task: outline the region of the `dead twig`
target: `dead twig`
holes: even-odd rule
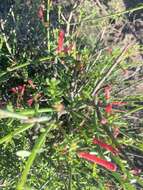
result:
[[[104,75],[98,82],[95,87],[92,94],[93,98],[95,96],[98,90],[105,81],[110,75],[112,72],[116,67],[122,60],[122,58],[131,45],[132,44],[127,44],[123,49],[119,55],[115,60],[112,65]]]

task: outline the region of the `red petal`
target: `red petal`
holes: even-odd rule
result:
[[[110,114],[112,111],[112,104],[111,103],[107,105],[105,109],[105,112]]]
[[[96,156],[86,152],[81,152],[77,154],[79,155],[78,156],[81,158],[83,158],[87,160],[100,165],[111,171],[116,171],[117,170],[117,166],[115,164],[102,159]]]
[[[57,50],[58,52],[62,52],[63,51],[64,37],[65,34],[63,30],[60,30],[58,38],[58,46]]]
[[[93,140],[93,144],[96,144],[105,149],[111,152],[115,155],[118,155],[119,154],[119,150],[115,148],[110,145],[105,143],[102,141],[95,138]]]

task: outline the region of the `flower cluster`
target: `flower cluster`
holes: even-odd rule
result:
[[[98,157],[97,156],[92,154],[88,152],[79,152],[78,155],[81,158],[83,158],[91,162],[102,166],[111,171],[116,171],[117,169],[117,168],[116,164],[113,163]],[[119,150],[115,148],[108,144],[107,144],[101,140],[94,138],[93,140],[93,144],[96,144],[112,153],[112,154],[117,155],[119,154]]]
[[[78,155],[81,158],[83,158],[87,160],[102,166],[111,171],[116,171],[117,169],[117,168],[116,164],[113,163],[105,160],[96,156],[89,152],[79,152]],[[112,112],[112,108],[115,106],[123,106],[127,104],[126,102],[110,102],[111,86],[107,85],[104,89],[104,93],[106,102],[105,111],[107,114],[111,114]],[[106,143],[102,140],[95,138],[93,140],[93,144],[95,144],[105,149],[110,152],[114,155],[117,156],[119,154],[119,150],[110,145]],[[106,125],[108,122],[106,118],[102,117],[100,122],[102,125]],[[112,135],[115,135],[117,137],[119,133],[119,129],[116,129],[116,133]],[[103,106],[102,102],[99,100],[98,106],[101,107]]]
[[[13,94],[17,95],[21,101],[21,98],[22,100],[25,93],[27,86],[28,85],[31,87],[29,88],[35,89],[36,87],[36,85],[34,85],[32,80],[30,78],[27,82],[27,84],[25,84],[19,85],[10,89],[10,90],[12,93]],[[28,99],[27,102],[28,106],[30,106],[31,107],[34,101],[34,98],[32,97]],[[38,95],[37,93],[37,97],[40,97],[39,93]]]
[[[20,85],[16,87],[11,88],[11,92],[15,94],[20,94],[22,97],[24,94],[26,85],[24,84],[25,85]]]

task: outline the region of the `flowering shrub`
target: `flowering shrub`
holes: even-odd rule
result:
[[[128,62],[130,57],[131,51],[135,47],[132,43],[122,48],[110,45],[105,42],[104,36],[108,27],[113,27],[112,17],[118,16],[124,14],[118,13],[115,15],[108,15],[101,18],[101,10],[100,3],[93,1],[94,5],[93,7],[90,1],[69,1],[64,4],[63,1],[37,1],[26,1],[22,3],[16,2],[12,6],[5,22],[2,22],[2,34],[0,37],[0,95],[0,144],[1,148],[0,157],[0,185],[4,190],[53,189],[59,190],[66,189],[70,190],[89,189],[133,189],[143,187],[142,180],[142,132],[140,128],[134,127],[131,119],[141,120],[134,113],[142,109],[142,105],[137,105],[135,101],[135,97],[129,96],[122,96],[120,92],[124,91],[123,87],[129,88],[129,83],[125,78],[123,71],[127,71],[133,63]],[[84,29],[89,29],[87,23],[91,18],[90,25],[96,27],[96,31],[94,34],[94,39],[90,39],[92,30],[85,35]],[[13,30],[7,31],[6,26],[12,20]],[[90,10],[86,11],[88,4],[90,4]],[[23,10],[24,15],[21,16]]]

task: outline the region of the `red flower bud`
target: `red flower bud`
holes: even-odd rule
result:
[[[18,92],[16,87],[14,87],[10,89],[11,92],[15,94]]]
[[[98,157],[87,152],[82,152],[78,153],[78,156],[81,158],[83,158],[94,163],[102,166],[111,171],[116,171],[117,169],[117,167],[114,163],[110,162],[109,162]]]
[[[110,145],[105,143],[102,141],[98,139],[94,138],[93,140],[93,144],[96,144],[105,149],[109,151],[115,155],[118,155],[119,154],[119,150],[115,148]]]
[[[60,30],[58,38],[58,48],[57,49],[58,53],[62,52],[64,48],[63,46],[64,44],[64,37],[65,35],[64,30]]]

